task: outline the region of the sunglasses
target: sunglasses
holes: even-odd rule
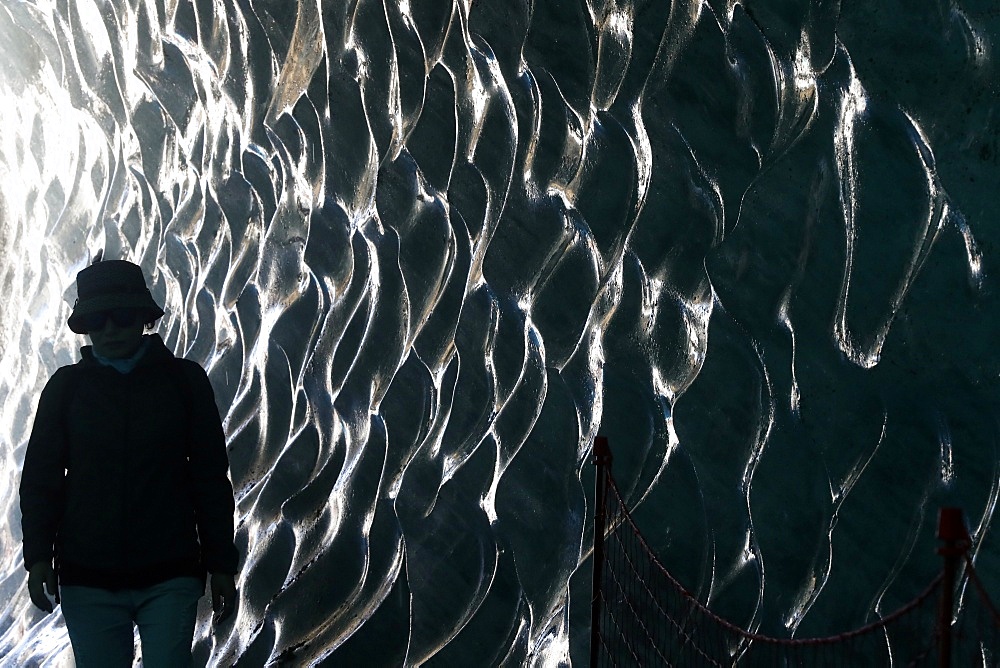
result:
[[[81,324],[84,329],[89,332],[103,330],[109,320],[118,328],[123,328],[135,325],[140,315],[137,310],[128,308],[120,308],[111,310],[97,312],[85,315],[81,319]]]

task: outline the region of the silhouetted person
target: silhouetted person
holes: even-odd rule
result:
[[[54,609],[42,586],[61,605],[78,667],[110,668],[132,666],[134,624],[139,630],[146,668],[189,666],[198,601],[205,591],[206,572],[210,573],[212,600],[216,623],[234,611],[238,557],[233,538],[234,501],[222,426],[207,374],[197,363],[174,357],[157,334],[144,335],[144,328],[164,315],[147,288],[140,267],[118,260],[95,263],[77,274],[78,299],[67,324],[75,333],[88,334],[93,345],[82,348],[79,363],[58,369],[42,391],[25,456],[20,489],[24,560],[32,603],[48,613]]]

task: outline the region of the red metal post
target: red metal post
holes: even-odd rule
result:
[[[590,666],[596,668],[600,654],[600,626],[603,572],[604,568],[604,543],[606,528],[605,502],[606,498],[607,477],[610,473],[612,458],[607,437],[596,436],[592,451],[592,463],[596,466],[595,481],[595,505],[593,567],[592,598],[591,651]]]
[[[943,571],[938,619],[939,653],[939,667],[949,668],[952,656],[952,644],[951,629],[954,612],[954,596],[956,575],[959,562],[969,544],[961,508],[940,508],[939,518],[938,539],[944,542],[943,546],[939,547],[938,552],[943,558]]]

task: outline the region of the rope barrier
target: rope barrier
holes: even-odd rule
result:
[[[966,566],[969,579],[980,598],[981,603],[987,611],[992,619],[994,626],[1000,630],[1000,613],[992,602],[980,580],[971,560],[966,553],[964,559]]]
[[[940,537],[947,544],[938,551],[946,558],[946,568],[920,594],[894,612],[864,626],[840,634],[815,638],[778,638],[748,631],[716,614],[685,588],[660,562],[635,523],[611,473],[612,458],[606,439],[596,440],[593,461],[597,467],[591,651],[591,666],[810,666],[948,666],[953,658],[972,659],[971,665],[996,666],[1000,660],[1000,616],[981,583],[966,552],[969,542],[958,509],[942,509]],[[964,606],[962,624],[952,628],[953,604],[956,559],[962,559],[966,577],[974,592],[975,606],[971,601]]]

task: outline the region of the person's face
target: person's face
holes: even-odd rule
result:
[[[141,344],[144,326],[138,311],[130,309],[116,309],[111,311],[93,314],[87,318],[86,327],[95,353],[103,357],[111,359],[123,359],[131,357]]]

